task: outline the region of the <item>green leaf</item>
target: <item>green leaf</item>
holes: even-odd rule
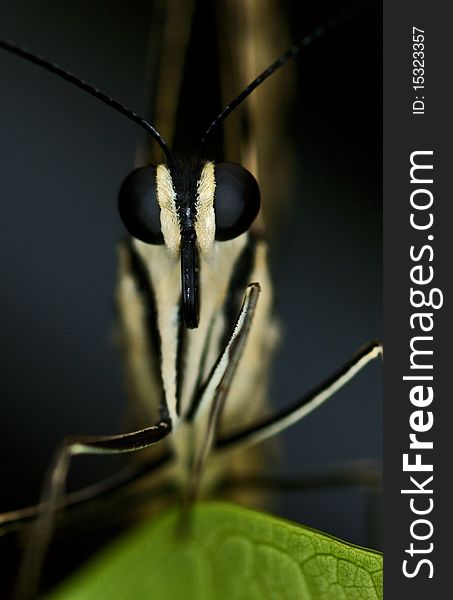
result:
[[[199,503],[193,510],[190,535],[183,539],[176,539],[175,534],[179,514],[174,510],[141,525],[98,555],[78,573],[67,581],[51,596],[51,600],[98,600],[105,597],[111,600],[228,600],[264,600],[268,599],[327,600],[382,599],[382,555],[374,551],[366,550],[304,527],[232,504],[212,503]]]

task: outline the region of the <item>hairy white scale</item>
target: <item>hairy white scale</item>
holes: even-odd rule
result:
[[[157,166],[156,174],[157,197],[160,208],[160,215],[161,229],[164,239],[166,247],[171,254],[178,255],[181,241],[179,223],[176,205],[176,196],[170,172],[168,168],[164,163]]]
[[[196,218],[195,227],[200,253],[206,255],[211,254],[214,246],[215,230],[214,196],[215,192],[215,170],[213,162],[207,162],[203,167],[198,183],[197,181]]]

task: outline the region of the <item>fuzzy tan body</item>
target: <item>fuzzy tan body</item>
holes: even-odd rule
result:
[[[138,426],[143,426],[155,419],[163,391],[167,399],[175,398],[179,378],[182,413],[197,390],[198,372],[202,363],[202,382],[206,379],[220,351],[225,325],[223,310],[229,278],[233,273],[234,264],[247,242],[245,235],[233,241],[215,244],[214,254],[201,264],[200,274],[201,302],[201,317],[198,329],[187,331],[182,368],[177,368],[180,286],[179,261],[164,247],[151,247],[136,241],[134,245],[146,263],[156,296],[156,306],[163,306],[157,317],[158,329],[161,334],[161,357],[147,334],[144,301],[128,261],[128,252],[124,246],[120,247],[120,269],[117,296],[121,319],[126,379],[131,400],[139,419]],[[228,433],[254,421],[266,410],[269,364],[277,337],[277,328],[272,313],[272,294],[266,260],[267,248],[265,242],[257,242],[250,280],[260,282],[262,290],[250,335],[226,402],[221,421],[221,433]],[[179,419],[169,440],[175,453],[177,478],[184,482],[191,455],[191,447],[195,445],[197,435],[203,435],[203,430],[197,430],[197,423],[186,423]],[[208,488],[213,481],[238,470],[245,472],[250,465],[250,451],[244,455],[237,453],[216,461],[203,481]],[[155,375],[156,369],[160,369],[164,391]],[[252,462],[256,465],[256,455]]]
[[[178,241],[171,206],[171,190],[167,189],[168,206],[161,206],[161,220],[166,246],[152,246],[133,239],[130,245],[143,264],[154,301],[154,315],[158,340],[148,333],[146,300],[131,264],[131,251],[127,244],[121,244],[119,251],[120,264],[117,295],[121,326],[126,381],[134,427],[143,427],[157,418],[159,404],[164,394],[173,422],[173,430],[169,441],[175,457],[173,476],[184,485],[194,448],[204,434],[203,418],[188,423],[185,417],[192,401],[206,380],[221,350],[230,326],[225,311],[231,286],[252,235],[254,239],[251,264],[233,303],[238,311],[247,285],[252,282],[260,283],[261,293],[248,340],[224,407],[219,429],[222,435],[236,431],[266,413],[268,405],[267,393],[270,363],[278,338],[278,329],[273,312],[273,295],[267,260],[268,246],[262,238],[263,218],[258,219],[254,230],[230,241],[214,242],[208,213],[213,208],[207,200],[198,214],[206,213],[205,221],[199,218],[197,234],[200,263],[200,321],[197,329],[181,331],[180,312],[181,291]],[[243,88],[287,43],[287,34],[275,31],[282,25],[272,2],[261,3],[260,10],[249,0],[245,3],[218,3],[226,17],[222,22],[223,30],[219,37],[222,94],[225,102]],[[274,199],[285,170],[279,167],[271,177],[268,167],[272,147],[282,147],[282,104],[278,82],[237,110],[250,125],[250,136],[240,140],[239,116],[234,116],[226,129],[226,157],[239,162],[265,183],[261,190],[265,213],[274,214],[268,198]],[[182,69],[189,31],[181,26],[177,37],[164,27],[162,59],[168,63],[161,65],[158,78],[159,96],[156,103],[156,123],[168,138],[172,139],[176,109],[174,98],[170,101],[169,86],[181,87]],[[257,469],[261,461],[259,449],[243,453],[239,452],[220,458],[213,457],[203,478],[205,491],[225,475]],[[172,0],[165,7],[166,23],[186,23],[193,15],[193,4]],[[260,119],[267,123],[273,115],[273,136],[266,135],[260,127]],[[150,159],[150,151],[142,148],[138,155],[139,165]],[[161,166],[159,186],[169,188]],[[266,23],[274,23],[272,37],[268,35]],[[180,407],[180,416],[176,416],[176,405]],[[276,159],[284,158],[280,150]]]

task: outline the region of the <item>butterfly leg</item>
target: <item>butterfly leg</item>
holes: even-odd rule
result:
[[[217,451],[233,450],[256,444],[273,436],[295,424],[331,397],[342,387],[356,376],[370,361],[383,356],[383,347],[381,343],[373,341],[368,343],[362,348],[344,365],[313,390],[300,398],[290,406],[275,413],[269,417],[226,438],[217,440]]]
[[[260,290],[259,284],[253,283],[248,286],[243,303],[232,332],[226,344],[218,358],[208,378],[202,395],[193,417],[197,433],[191,473],[189,478],[188,487],[183,502],[183,507],[187,508],[196,497],[204,466],[213,446],[221,413],[249,334]],[[185,518],[183,509],[182,523]]]
[[[77,455],[84,454],[119,454],[132,452],[146,448],[164,439],[171,431],[172,427],[170,419],[163,419],[155,425],[138,431],[118,435],[94,437],[90,436],[70,437],[65,439],[56,453],[48,474],[43,490],[41,501],[42,510],[40,511],[32,528],[30,536],[19,571],[18,580],[14,596],[15,600],[30,600],[35,598],[42,566],[48,545],[52,536],[55,512],[64,496],[66,481],[72,458]]]
[[[170,461],[171,455],[169,451],[156,458],[128,464],[117,472],[96,483],[84,487],[76,491],[65,494],[57,505],[56,510],[64,508],[73,509],[95,500],[105,497],[135,482],[144,476],[157,471]],[[0,514],[0,537],[12,532],[20,531],[30,526],[32,521],[44,510],[44,504],[38,503],[29,506]]]

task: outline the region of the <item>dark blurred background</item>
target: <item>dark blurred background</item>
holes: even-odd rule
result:
[[[1,308],[1,511],[36,503],[44,472],[58,443],[68,433],[104,434],[120,432],[125,407],[119,356],[112,342],[116,264],[115,242],[125,233],[115,207],[119,184],[132,167],[140,130],[126,119],[52,75],[3,52],[0,56]],[[272,402],[285,405],[326,377],[368,340],[381,336],[381,15],[379,3],[370,3],[351,20],[317,42],[297,59],[297,100],[289,117],[297,164],[296,197],[288,217],[272,239],[271,262],[284,338],[273,368]],[[74,2],[21,0],[3,0],[0,6],[0,35],[37,51],[101,88],[132,109],[141,110],[142,85],[151,5],[147,0]],[[377,362],[298,426],[282,435],[286,473],[296,475],[309,466],[324,466],[355,458],[382,458],[381,367]],[[275,512],[359,544],[380,546],[379,535],[366,523],[370,496],[361,489],[344,489],[280,495]],[[340,9],[342,2],[309,3],[282,1],[294,40]],[[114,467],[112,461],[82,459],[73,471],[72,486],[94,481]]]

